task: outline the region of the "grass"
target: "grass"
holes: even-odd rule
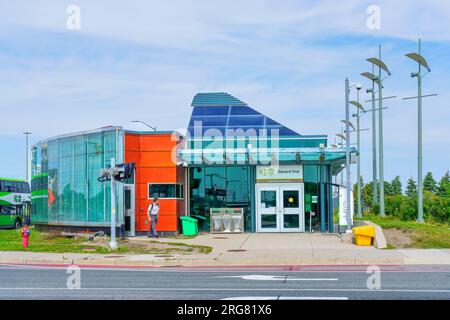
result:
[[[412,221],[403,221],[396,217],[388,216],[383,218],[375,215],[365,215],[361,220],[369,220],[379,225],[385,229],[391,229],[406,230],[412,233],[411,237],[412,241],[409,247],[414,248],[450,248],[450,226],[447,224],[423,223],[419,223]]]
[[[100,241],[94,241],[90,242],[85,238],[69,238],[60,236],[55,233],[46,233],[31,229],[28,249],[23,249],[21,236],[18,230],[10,230],[0,229],[0,251],[22,251],[37,252],[60,253],[75,253],[98,254],[105,254],[112,253],[106,245],[109,240],[108,237]],[[132,243],[127,240],[123,240],[119,239],[119,248],[113,253],[126,254],[167,254],[174,253],[189,254],[195,252],[208,254],[213,249],[208,246],[192,245],[179,242],[161,242],[155,241],[143,242],[138,245]]]

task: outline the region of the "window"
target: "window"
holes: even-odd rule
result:
[[[179,184],[149,184],[149,188],[148,197],[151,198],[157,197],[160,198],[178,198],[182,199],[184,196],[184,190],[183,185]]]

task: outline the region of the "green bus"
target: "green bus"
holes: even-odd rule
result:
[[[29,183],[24,180],[5,178],[0,178],[0,228],[20,228],[25,223],[30,223],[30,213],[31,207],[30,188]]]

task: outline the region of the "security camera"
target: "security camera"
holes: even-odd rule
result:
[[[371,89],[366,89],[366,93],[371,93],[374,91]]]
[[[417,77],[418,77],[419,74],[416,72],[412,72],[411,75],[412,78]]]

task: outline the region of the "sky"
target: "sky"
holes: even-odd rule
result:
[[[361,92],[362,103],[370,98],[364,90],[372,85],[359,74],[372,69],[366,58],[378,56],[378,45],[382,44],[382,58],[393,74],[384,81],[384,95],[397,97],[385,101],[384,122],[384,163],[385,179],[390,180],[399,174],[404,184],[409,177],[417,178],[417,101],[401,98],[417,95],[417,80],[409,76],[418,67],[403,54],[416,51],[418,38],[422,38],[422,54],[427,59],[432,71],[423,80],[423,94],[436,93],[440,95],[424,99],[423,141],[424,171],[430,171],[439,179],[450,167],[450,2],[446,0],[370,1],[272,1],[254,0],[138,1],[62,0],[46,1],[0,0],[0,177],[25,177],[25,137],[20,133],[31,130],[30,143],[56,135],[114,125],[134,130],[147,130],[130,120],[142,120],[162,130],[186,129],[190,115],[192,98],[198,92],[227,92],[244,101],[254,108],[301,134],[328,134],[330,144],[335,143],[335,134],[341,131],[340,120],[345,117],[344,80],[348,77],[352,83],[359,82],[365,87]],[[364,180],[371,180],[371,131],[362,131],[361,136],[361,161]],[[74,12],[67,9],[73,4],[80,10],[79,29],[67,28]],[[361,128],[371,128],[371,114],[361,116]],[[370,23],[374,17],[373,4],[379,11],[376,28]],[[356,98],[352,89],[351,100]]]

